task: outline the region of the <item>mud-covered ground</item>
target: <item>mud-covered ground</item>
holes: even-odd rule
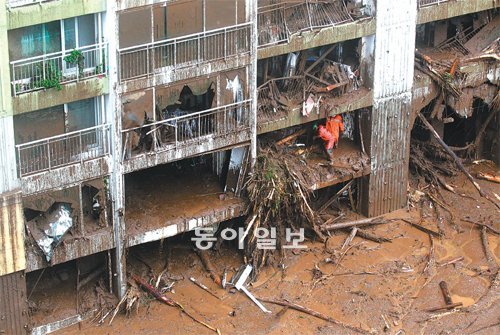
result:
[[[342,252],[341,248],[348,234],[344,232],[334,233],[325,244],[306,240],[307,249],[287,252],[283,269],[275,266],[263,269],[258,279],[249,289],[255,296],[290,301],[320,312],[344,323],[382,334],[499,334],[500,330],[499,282],[494,264],[488,263],[481,239],[481,230],[469,221],[487,224],[500,230],[500,213],[492,203],[478,196],[477,192],[461,174],[447,180],[456,190],[456,194],[443,190],[435,197],[452,212],[453,218],[440,206],[438,213],[444,220],[439,224],[436,212],[426,199],[386,216],[397,220],[365,229],[393,241],[379,244],[357,237]],[[164,242],[171,248],[159,248],[159,243],[139,247],[132,250],[138,257],[129,256],[128,270],[146,278],[150,272],[144,261],[157,276],[164,267],[168,253],[168,278],[177,279],[172,292],[166,294],[202,320],[219,329],[222,334],[355,334],[356,332],[306,314],[267,303],[263,303],[273,314],[264,314],[242,293],[231,293],[216,286],[207,275],[197,255],[179,239]],[[109,326],[109,318],[101,325],[87,321],[59,332],[59,334],[216,334],[186,316],[177,309],[143,296],[137,314],[134,310],[129,317],[119,314]],[[234,270],[242,264],[242,258],[238,250],[229,245],[222,245],[221,250],[211,252],[211,260],[221,275],[224,268]],[[462,302],[464,307],[453,310],[431,313],[426,310],[446,304],[438,284],[446,280],[454,302]],[[445,236],[433,238],[433,248],[428,234],[398,219],[404,218],[436,231],[441,230]],[[490,248],[498,265],[500,253],[497,234],[487,233]],[[193,277],[205,284],[222,299],[217,299],[191,283],[188,277]],[[492,194],[500,194],[499,184],[479,180],[481,187]],[[413,181],[409,191],[413,194],[416,188],[427,191],[425,183]],[[358,218],[356,214],[348,212],[345,220]],[[473,166],[473,174],[482,167]]]

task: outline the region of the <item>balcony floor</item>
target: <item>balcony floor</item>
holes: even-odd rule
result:
[[[220,200],[218,195],[224,193],[217,176],[215,176],[205,167],[193,167],[178,169],[175,164],[171,164],[141,171],[128,175],[125,183],[126,187],[126,231],[128,238],[128,246],[154,241],[202,226],[220,222],[242,215],[246,207],[245,203],[242,199],[226,194],[225,200]]]

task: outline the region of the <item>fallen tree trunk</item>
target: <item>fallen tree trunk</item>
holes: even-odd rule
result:
[[[345,328],[347,328],[362,334],[371,334],[372,332],[359,327],[350,325],[337,320],[333,318],[303,306],[285,301],[282,301],[264,298],[257,298],[261,301],[282,306],[287,307],[318,318],[327,321]]]
[[[446,151],[453,159],[459,168],[466,176],[470,180],[481,196],[493,203],[496,207],[500,209],[500,205],[488,196],[480,187],[471,175],[464,166],[460,160],[456,155],[441,138],[437,132],[427,120],[419,111],[417,114],[426,127],[429,129],[438,142]]]
[[[185,310],[183,306],[172,299],[167,297],[161,293],[152,286],[147,283],[136,275],[132,274],[132,279],[141,287],[152,295],[159,301],[170,306],[175,307],[185,314],[194,321],[215,332],[219,334],[221,333],[217,328],[213,327],[202,321],[198,319]]]

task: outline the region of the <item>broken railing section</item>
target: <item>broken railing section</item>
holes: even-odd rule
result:
[[[326,57],[334,48],[332,47],[313,62],[308,68],[304,70],[305,62],[298,60],[293,61],[291,66],[288,63],[286,72],[296,74],[291,76],[270,79],[258,87],[258,111],[259,115],[273,116],[279,114],[279,112],[287,112],[302,104],[302,116],[309,116],[314,109],[319,115],[323,100],[345,94],[360,89],[361,83],[357,70],[353,70],[351,66],[326,59]]]
[[[451,0],[419,0],[418,3],[418,7],[420,8],[428,6],[437,5],[441,4],[442,3],[448,2]]]
[[[281,1],[275,4],[258,7],[258,43],[259,47],[263,47],[288,42],[293,35],[308,31],[315,29],[319,29],[352,22],[357,18],[362,16],[361,9],[354,1],[347,1],[347,6],[345,1],[339,0],[311,1],[305,0],[301,2],[293,1]]]
[[[179,150],[191,146],[197,146],[209,141],[243,131],[249,129],[249,117],[251,100],[248,99],[241,102],[231,104],[202,111],[169,118],[154,122],[146,119],[142,126],[127,129],[122,131],[124,147],[122,158],[125,160],[139,154],[146,152],[158,152],[172,150]]]
[[[65,166],[75,164],[80,164],[86,161],[105,156],[110,153],[110,125],[106,124],[43,139],[22,144],[16,145],[16,149],[19,171],[19,177],[51,170]]]

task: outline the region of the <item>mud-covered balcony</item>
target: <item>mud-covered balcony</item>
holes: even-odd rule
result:
[[[14,125],[16,140],[16,154],[18,170],[18,175],[21,179],[23,194],[32,194],[99,177],[105,175],[109,172],[108,159],[110,152],[110,125],[99,121],[101,103],[101,99],[95,98],[76,102],[34,112],[21,114],[14,117]]]
[[[260,134],[325,118],[328,115],[334,115],[372,106],[372,92],[362,81],[360,56],[362,44],[360,38],[327,46],[260,60],[258,64],[258,92],[257,129]]]
[[[258,57],[260,59],[334,43],[350,39],[371,35],[375,33],[375,26],[371,16],[372,8],[368,5],[359,1],[326,0],[322,1],[277,1],[271,2],[264,0],[259,0],[258,17],[258,44],[259,48]]]
[[[126,205],[125,210],[126,233],[128,238],[127,245],[132,246],[158,240],[192,230],[198,227],[211,225],[244,215],[246,208],[246,203],[240,196],[244,184],[245,176],[248,166],[248,147],[237,147],[232,149],[213,153],[160,166],[126,175],[125,184]]]
[[[148,6],[119,13],[119,78],[122,92],[128,92],[196,77],[240,67],[250,64],[252,23],[245,20],[245,6],[236,6],[237,0],[219,1],[192,0],[185,2],[169,2],[165,4]]]
[[[250,141],[250,127],[251,101],[248,97],[248,88],[245,68],[212,75],[203,79],[160,87],[124,95],[122,99],[123,107],[122,122],[123,126],[122,136],[123,150],[122,155],[124,171],[126,173],[166,163],[233,146]],[[226,82],[224,87],[221,83],[222,79]]]
[[[71,187],[23,197],[23,206],[26,229],[26,263],[28,272],[62,263],[100,252],[112,249],[114,245],[113,228],[110,224],[111,210],[112,203],[108,193],[108,176],[90,180]]]

